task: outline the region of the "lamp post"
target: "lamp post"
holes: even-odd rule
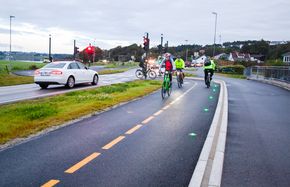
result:
[[[11,34],[12,36],[11,27],[12,18],[15,18],[15,16],[10,16],[10,44],[9,57],[9,62],[11,59],[11,47],[12,37]]]
[[[217,13],[215,12],[213,12],[211,13],[215,15],[215,28],[214,37],[214,41],[213,54],[213,58],[215,55],[215,49],[216,39],[216,35],[217,21]]]
[[[187,61],[188,52],[188,48],[187,45],[188,40],[185,40],[186,44],[186,56],[185,61]]]
[[[163,47],[163,34],[161,34],[161,42],[160,51],[160,55],[162,55]]]
[[[51,51],[51,34],[49,34],[49,61],[52,62]]]

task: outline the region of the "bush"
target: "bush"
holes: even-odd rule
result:
[[[39,68],[35,65],[30,65],[29,68],[29,70],[35,70]]]
[[[244,71],[245,67],[242,65],[229,65],[227,66],[223,66],[219,67],[218,71],[222,73],[235,74],[240,74],[242,75]]]
[[[267,60],[266,62],[266,66],[284,66],[287,64],[283,63],[283,61],[279,59],[275,60]]]

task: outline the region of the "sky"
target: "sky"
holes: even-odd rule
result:
[[[290,41],[290,0],[245,0],[241,1],[225,0],[141,0],[51,0],[47,1],[37,0],[2,0],[0,8],[0,51],[9,51],[10,14],[16,17],[12,19],[12,51],[39,52],[48,53],[48,47],[49,35],[51,35],[52,41],[52,53],[73,53],[73,40],[76,40],[77,46],[83,49],[90,43],[103,49],[109,49],[118,46],[126,46],[135,43],[140,44],[144,43],[142,38],[145,32],[149,32],[150,43],[150,47],[157,46],[160,42],[160,37],[163,33],[165,43],[167,40],[170,46],[175,46],[185,44],[196,44],[205,45],[214,43],[215,15],[211,12],[217,12],[217,22],[216,43],[221,43],[229,41],[246,40],[253,40]]]

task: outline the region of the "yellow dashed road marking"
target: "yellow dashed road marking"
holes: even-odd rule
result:
[[[156,116],[160,115],[163,111],[162,109],[157,112],[152,115]]]
[[[169,108],[171,106],[169,105],[166,106],[161,109],[165,110]]]
[[[142,120],[142,124],[145,124],[152,120],[154,117],[155,116],[151,116],[149,117],[143,121]]]
[[[70,168],[65,171],[65,173],[73,173],[88,163],[100,155],[100,153],[96,153],[98,152],[94,153],[84,159]]]
[[[41,186],[42,187],[52,187],[61,181],[58,180],[51,180]]]
[[[143,126],[141,125],[136,125],[136,126],[127,131],[128,132],[124,133],[128,135],[131,134],[137,130],[141,127]]]
[[[101,148],[104,149],[109,149],[118,143],[126,137],[124,136],[119,136],[119,137],[115,139],[103,147]]]

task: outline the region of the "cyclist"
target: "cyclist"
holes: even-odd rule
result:
[[[204,73],[205,77],[204,75],[205,84],[206,84],[207,76],[208,76],[208,72],[210,72],[210,80],[212,80],[212,77],[214,73],[214,71],[216,68],[216,66],[213,60],[210,59],[210,57],[207,57],[205,60],[203,68],[204,68]]]
[[[162,67],[164,63],[165,66],[165,71],[168,71],[169,72],[170,86],[172,85],[172,73],[174,69],[175,71],[175,66],[174,62],[170,53],[167,53],[163,56],[165,56],[165,60],[164,58],[160,65],[160,68],[159,68],[161,72],[161,67]]]
[[[178,55],[176,60],[174,61],[176,68],[176,70],[181,72],[182,74],[181,73],[182,77],[181,82],[183,82],[184,76],[184,74],[182,70],[183,69],[185,68],[185,64],[183,60],[180,56],[181,55]]]

